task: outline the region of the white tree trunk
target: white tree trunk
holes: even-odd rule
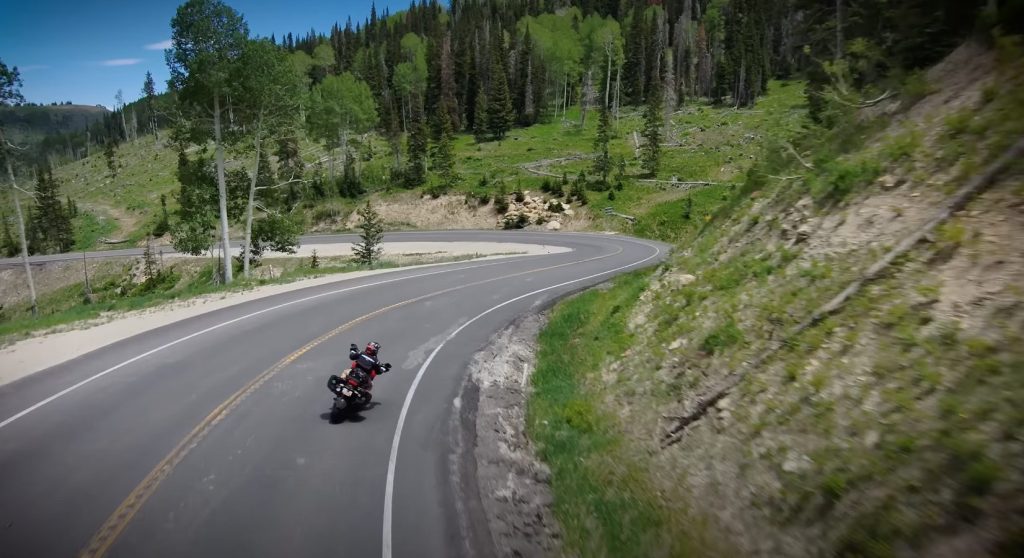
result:
[[[607,52],[608,56],[608,63],[606,73],[606,81],[604,101],[604,105],[603,105],[606,110],[609,106],[609,97],[611,80],[612,53],[610,47]]]
[[[614,102],[614,108],[616,127],[618,126],[619,120],[620,95],[621,77],[621,65],[619,65],[616,71],[615,93]]]
[[[36,293],[31,270],[28,258],[27,239],[25,229],[24,218],[22,213],[14,174],[12,168],[9,154],[6,158],[6,167],[9,180],[11,184],[11,188],[18,221],[21,249],[21,255],[29,288],[31,304],[31,308],[33,316],[37,315],[38,311]],[[6,150],[6,140],[0,130],[0,148]]]
[[[255,158],[252,177],[249,191],[246,212],[246,221],[243,248],[243,275],[247,280],[250,275],[250,260],[254,199],[257,185],[261,147],[261,123],[257,123],[255,139]]]
[[[230,250],[229,227],[227,209],[227,195],[225,174],[224,151],[221,134],[221,113],[219,97],[219,92],[214,93],[214,112],[215,160],[218,185],[222,250],[224,251],[223,266],[224,284],[230,284],[233,279],[233,271],[231,263]]]

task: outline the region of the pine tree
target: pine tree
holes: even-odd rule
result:
[[[360,235],[361,241],[353,246],[354,257],[357,262],[372,267],[379,260],[384,251],[381,245],[383,238],[383,223],[381,217],[367,200],[366,205],[357,211],[361,220],[360,227],[361,231]]]
[[[456,96],[457,88],[455,78],[454,62],[451,50],[451,36],[447,31],[442,37],[431,41],[429,82],[427,91],[428,95],[426,106],[436,115],[443,109],[447,112],[453,129],[460,129],[459,104]],[[439,123],[434,118],[434,133],[435,137],[440,134]]]
[[[517,83],[515,110],[520,124],[528,126],[536,122],[538,109],[535,98],[536,88],[534,81],[539,80],[539,76],[535,76],[535,57],[533,53],[533,40],[528,26],[522,39],[522,45],[519,51],[517,60],[516,85]]]
[[[465,110],[465,117],[462,124],[466,131],[476,132],[478,124],[476,116],[478,112],[478,96],[482,91],[481,84],[478,75],[474,48],[462,48],[458,52],[457,65],[459,78],[458,87],[458,97],[460,104]]]
[[[455,187],[461,178],[455,167],[456,163],[453,148],[453,134],[451,122],[446,110],[442,104],[438,116],[439,135],[432,156],[432,166],[440,180],[440,190],[447,191]]]
[[[504,54],[500,51],[500,46],[496,46],[492,58],[490,81],[490,85],[487,97],[487,130],[492,138],[501,140],[511,128],[514,118],[504,58]],[[496,41],[496,45],[500,45],[500,41]]]
[[[78,210],[77,205],[68,194],[65,201],[65,206],[67,213],[69,219],[75,219],[78,215]]]
[[[5,213],[0,212],[0,221],[2,221],[3,232],[2,243],[0,243],[0,253],[4,253],[4,257],[13,257],[17,255],[19,251],[19,246],[12,232],[11,225]]]
[[[104,150],[104,155],[111,179],[116,179],[117,175],[118,165],[116,158],[116,147],[115,143],[112,139],[108,139],[105,143]]]
[[[157,121],[155,103],[156,93],[155,86],[155,82],[152,76],[151,72],[147,71],[142,90],[145,100],[145,106],[148,116],[150,131],[154,134],[156,139],[159,140],[159,134],[157,126]]]
[[[41,167],[38,171],[36,193],[36,208],[34,214],[34,223],[38,236],[38,250],[46,253],[63,252],[70,250],[74,243],[72,226],[70,218],[59,197],[59,184],[52,174],[52,169]]]
[[[594,172],[601,176],[601,180],[603,184],[607,184],[607,180],[613,166],[609,151],[610,129],[610,117],[608,107],[604,106],[599,110],[599,119],[596,138],[595,136],[594,147],[596,154],[593,166]]]
[[[475,99],[473,130],[473,134],[476,141],[481,142],[486,141],[488,133],[488,124],[486,115],[487,113],[488,101],[482,87],[476,92]]]
[[[153,230],[153,237],[161,237],[167,233],[170,229],[169,213],[167,207],[166,195],[162,193],[160,197],[161,209],[161,216]]]
[[[428,130],[425,116],[419,98],[414,98],[412,103],[413,109],[407,144],[407,161],[405,175],[405,186],[410,189],[423,185],[426,180],[426,162],[428,147]]]
[[[647,57],[646,48],[648,43],[647,30],[644,20],[644,15],[642,11],[634,7],[630,17],[630,23],[626,38],[625,51],[626,63],[624,69],[623,83],[627,97],[633,104],[638,105],[643,102],[645,92]]]
[[[351,198],[356,198],[366,192],[356,171],[355,164],[356,157],[350,151],[345,160],[344,169],[339,184],[339,193],[342,197]]]
[[[508,194],[504,182],[500,182],[493,199],[494,207],[495,212],[503,216],[509,209]]]
[[[662,101],[659,87],[655,87],[648,92],[648,97],[644,112],[644,124],[642,132],[642,136],[645,140],[644,144],[641,149],[641,166],[647,175],[653,177],[657,173],[659,165],[661,152],[661,130],[663,122]]]

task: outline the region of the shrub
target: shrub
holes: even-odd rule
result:
[[[902,97],[905,103],[909,105],[914,104],[936,91],[935,87],[929,83],[924,72],[918,71],[909,75],[905,80],[902,91]]]
[[[820,201],[839,201],[850,195],[856,188],[873,182],[881,173],[881,166],[876,162],[864,159],[850,161],[840,160],[835,160],[825,164],[820,173],[811,183],[811,194]]]
[[[741,331],[733,320],[729,319],[728,321],[715,328],[704,340],[701,345],[701,350],[709,354],[714,354],[739,343],[743,340],[743,335]]]

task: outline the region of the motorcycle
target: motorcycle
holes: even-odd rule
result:
[[[328,379],[327,387],[335,395],[331,411],[331,422],[336,422],[347,409],[355,409],[364,407],[369,404],[372,399],[370,388],[372,384],[368,373],[357,367],[344,370],[341,375],[333,375]],[[391,364],[382,365],[385,371],[390,370]]]

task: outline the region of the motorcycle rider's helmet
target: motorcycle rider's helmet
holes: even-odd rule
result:
[[[370,341],[367,345],[365,349],[364,353],[372,357],[376,357],[378,353],[380,348],[380,343]]]

